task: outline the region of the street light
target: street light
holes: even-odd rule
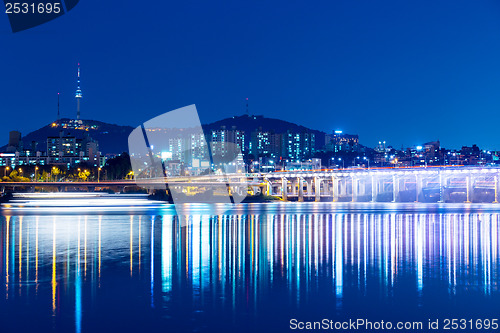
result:
[[[4,177],[6,177],[6,175],[7,171],[11,168],[8,166],[6,166],[4,170]]]
[[[35,170],[35,182],[38,182],[37,175],[38,168],[36,165]]]
[[[355,166],[356,160],[356,159],[359,160],[361,158],[358,156],[354,159],[353,160],[353,166]],[[359,161],[358,161],[357,166],[359,166]]]
[[[100,181],[100,175],[101,167],[99,167],[98,170],[98,184]]]

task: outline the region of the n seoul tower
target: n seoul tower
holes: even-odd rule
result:
[[[82,97],[82,91],[80,85],[80,63],[78,63],[78,71],[77,84],[77,88],[76,92],[75,97],[77,101],[77,119],[79,122],[80,118],[80,101]]]

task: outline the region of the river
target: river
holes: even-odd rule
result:
[[[422,322],[426,329],[429,321],[439,320],[439,330],[443,329],[445,318],[456,318],[476,321],[499,317],[500,301],[499,278],[499,240],[500,216],[495,205],[473,204],[436,204],[262,203],[231,206],[198,204],[178,205],[177,212],[170,206],[137,208],[60,210],[56,208],[2,209],[0,217],[0,271],[2,282],[0,289],[0,320],[4,332],[288,332],[293,325],[326,319],[338,322],[361,319],[376,322]]]

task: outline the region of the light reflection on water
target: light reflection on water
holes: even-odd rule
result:
[[[144,326],[193,330],[226,329],[230,331],[236,327],[257,328],[259,319],[285,328],[291,313],[309,314],[322,313],[348,318],[354,307],[366,310],[389,304],[430,313],[443,304],[461,306],[499,302],[499,213],[473,213],[369,212],[309,213],[306,205],[300,212],[279,210],[275,213],[241,210],[229,215],[209,215],[189,207],[189,215],[156,214],[142,215],[47,215],[3,216],[1,229],[0,270],[4,285],[0,319],[10,328],[35,327],[47,330],[85,332],[104,331],[109,328],[96,322],[104,317],[114,324],[123,323],[122,332]],[[22,322],[24,316],[17,313],[21,309],[37,320]],[[434,295],[446,296],[445,302]]]

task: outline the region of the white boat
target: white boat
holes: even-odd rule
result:
[[[5,209],[19,209],[42,208],[57,208],[61,209],[68,208],[82,208],[86,209],[93,208],[97,209],[106,208],[159,208],[165,206],[165,202],[153,200],[149,200],[147,194],[114,194],[89,192],[56,192],[54,193],[14,193],[11,199],[0,206]]]

